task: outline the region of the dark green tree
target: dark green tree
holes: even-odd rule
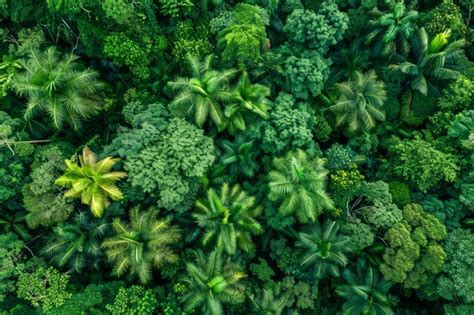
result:
[[[383,315],[394,315],[392,308],[395,304],[396,300],[389,292],[395,284],[382,278],[376,269],[372,266],[364,259],[360,258],[357,262],[355,272],[349,269],[345,269],[342,274],[346,284],[337,286],[336,293],[347,300],[342,306],[343,314],[352,315],[366,314]]]
[[[392,1],[388,2],[389,6],[388,10],[384,12],[375,7],[370,13],[373,15],[374,19],[369,22],[369,24],[373,29],[369,34],[368,32],[366,43],[369,45],[373,45],[371,48],[376,55],[391,57],[397,54],[407,56],[410,50],[410,45],[409,41],[416,30],[416,25],[415,23],[418,17],[418,12],[413,10],[409,10],[403,1],[399,2]]]
[[[287,299],[285,296],[281,297],[276,297],[272,291],[272,290],[262,289],[260,295],[256,296],[252,295],[249,296],[253,304],[253,308],[257,314],[273,315],[279,315],[283,312],[286,307]]]
[[[306,253],[301,264],[304,268],[311,268],[314,275],[317,279],[321,279],[329,275],[336,277],[340,277],[340,267],[346,266],[349,261],[346,255],[350,250],[349,244],[350,238],[338,233],[339,225],[334,221],[326,220],[323,225],[316,223],[309,229],[309,232],[301,232],[298,236],[297,246],[302,248]]]
[[[412,38],[412,56],[406,61],[389,66],[392,70],[401,74],[406,80],[409,91],[409,93],[419,93],[425,96],[430,95],[439,96],[440,94],[437,83],[448,80],[456,80],[464,66],[463,59],[464,54],[463,49],[465,42],[464,40],[449,41],[450,34],[449,30],[439,34],[430,40],[425,30],[421,27]]]
[[[110,234],[111,226],[107,219],[92,217],[84,212],[80,212],[70,221],[55,227],[52,234],[48,237],[48,241],[42,251],[43,254],[49,257],[54,264],[62,268],[67,267],[71,271],[80,273],[85,269],[92,269],[100,270],[101,262],[103,262],[105,255],[101,248],[101,243],[104,238]]]
[[[223,151],[219,159],[212,169],[212,176],[215,181],[219,183],[227,181],[233,182],[243,177],[249,178],[253,177],[259,167],[257,160],[258,150],[253,140],[249,140],[245,135],[239,135],[232,141],[226,140],[224,139],[218,142],[218,145]]]

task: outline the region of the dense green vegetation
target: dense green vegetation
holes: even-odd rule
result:
[[[164,314],[369,315],[474,315],[474,65],[474,2],[467,0],[0,0],[0,315]]]

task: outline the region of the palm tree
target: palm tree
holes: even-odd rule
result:
[[[268,87],[258,84],[251,84],[248,74],[244,71],[236,87],[232,93],[233,103],[225,108],[225,116],[227,119],[227,128],[230,134],[234,135],[240,130],[242,131],[246,129],[246,118],[249,112],[257,115],[264,119],[268,118],[267,112],[271,102],[267,97],[270,95],[270,90]]]
[[[377,81],[376,73],[372,70],[364,74],[356,71],[354,77],[347,82],[336,84],[341,96],[336,103],[329,108],[336,114],[337,126],[348,124],[348,128],[349,132],[354,132],[361,129],[368,130],[375,126],[376,120],[385,121],[385,114],[383,110],[383,105],[387,97],[383,81]]]
[[[351,250],[349,244],[350,238],[338,234],[339,225],[335,222],[330,220],[326,220],[322,227],[318,222],[310,229],[309,233],[299,233],[297,246],[303,248],[306,252],[301,265],[306,268],[312,267],[315,275],[317,279],[321,279],[329,274],[336,277],[340,275],[339,267],[343,267],[348,263],[348,259],[345,254]]]
[[[110,262],[114,262],[113,274],[120,277],[128,270],[131,276],[137,276],[142,283],[146,283],[150,280],[153,267],[160,268],[165,264],[176,263],[178,259],[178,255],[174,252],[171,246],[176,243],[181,239],[181,234],[177,226],[171,225],[171,219],[157,219],[158,211],[152,208],[145,212],[140,212],[137,206],[130,211],[130,219],[129,223],[124,222],[119,218],[114,219],[112,226],[116,236],[107,239],[102,243],[102,247],[106,249],[106,253]]]
[[[450,30],[436,35],[430,42],[425,30],[422,28],[413,36],[412,45],[412,55],[410,59],[398,64],[390,65],[390,69],[396,73],[401,74],[404,78],[406,83],[404,87],[405,91],[402,96],[402,117],[406,119],[410,117],[413,111],[425,113],[427,116],[430,112],[430,104],[437,102],[440,92],[437,86],[439,83],[456,80],[467,61],[464,54],[463,47],[466,41],[458,40],[448,44],[450,34]]]
[[[356,71],[363,71],[371,67],[370,55],[370,51],[365,47],[361,41],[354,41],[349,45],[340,47],[331,58],[332,62],[331,69],[331,75],[328,83],[332,86],[332,82],[336,83],[354,77]]]
[[[50,237],[47,244],[42,250],[42,254],[51,257],[52,261],[59,267],[68,266],[70,271],[74,271],[79,273],[86,267],[92,266],[94,269],[99,270],[99,265],[105,255],[101,249],[101,241],[110,233],[111,224],[104,218],[94,218],[84,212],[81,212],[72,219],[72,222],[65,223],[57,226],[53,229],[53,233]]]
[[[463,69],[462,58],[464,56],[463,47],[466,41],[458,40],[448,44],[448,40],[450,35],[450,30],[436,35],[430,42],[424,28],[420,28],[413,38],[412,43],[412,61],[407,61],[389,66],[392,70],[400,73],[407,79],[410,89],[426,96],[431,93],[438,97],[440,93],[435,83],[439,81],[448,80],[454,80],[460,75],[459,71]]]
[[[202,63],[196,57],[188,56],[188,60],[191,72],[192,78],[178,78],[176,81],[168,83],[172,90],[178,93],[170,104],[171,111],[178,115],[185,116],[194,115],[194,121],[199,127],[203,126],[209,116],[219,130],[223,130],[225,126],[224,116],[222,110],[222,104],[231,101],[231,95],[228,84],[230,79],[235,75],[236,71],[232,69],[221,72],[211,68],[212,56],[208,56]]]
[[[250,295],[249,297],[253,304],[253,308],[255,313],[259,314],[274,315],[280,315],[283,311],[287,305],[286,304],[288,299],[286,295],[283,295],[283,297],[275,297],[272,290],[262,289],[260,295],[257,297]]]
[[[61,56],[53,46],[43,52],[32,51],[27,59],[20,61],[24,72],[16,74],[12,82],[13,89],[20,95],[28,99],[26,111],[24,117],[29,120],[43,112],[49,115],[54,127],[60,131],[66,122],[77,131],[81,126],[81,119],[86,119],[98,113],[99,109],[96,93],[103,85],[97,80],[98,73],[89,69],[81,70],[77,61],[78,57],[72,54]]]
[[[366,314],[383,315],[390,315],[394,314],[391,308],[395,303],[395,299],[388,294],[394,284],[380,276],[377,270],[368,264],[365,259],[359,259],[357,265],[355,273],[348,269],[343,270],[343,277],[347,284],[337,286],[336,293],[347,300],[343,305],[343,314],[352,315]]]
[[[249,253],[254,247],[251,237],[252,234],[260,234],[264,231],[262,227],[255,219],[261,212],[261,208],[255,205],[255,198],[247,195],[247,193],[241,189],[239,185],[234,185],[232,188],[226,183],[222,185],[219,196],[213,188],[209,189],[207,193],[207,199],[196,201],[196,211],[192,214],[198,225],[206,231],[202,240],[203,245],[215,244],[218,248],[222,248],[229,254],[236,254],[237,247]]]
[[[281,201],[282,203],[279,208],[279,212],[284,215],[295,214],[301,223],[314,222],[319,214],[325,209],[331,209],[333,206],[333,202],[326,192],[325,187],[327,175],[327,171],[324,167],[325,159],[309,159],[306,153],[300,150],[289,152],[285,157],[273,159],[273,170],[268,174],[269,182],[269,199],[273,201]]]
[[[65,194],[66,197],[81,198],[81,202],[89,206],[94,216],[99,217],[103,215],[104,209],[110,204],[108,197],[115,201],[121,200],[124,196],[115,184],[119,180],[127,176],[124,172],[111,171],[112,167],[121,159],[108,157],[97,162],[97,155],[86,146],[83,150],[83,155],[79,157],[79,165],[68,159],[65,161],[67,168],[65,174],[57,179],[55,182],[56,185],[70,188]]]
[[[224,181],[231,181],[238,180],[241,175],[250,178],[254,176],[258,168],[259,164],[256,162],[257,150],[252,140],[248,140],[245,136],[239,134],[233,142],[224,139],[218,142],[219,147],[223,149],[223,152],[220,157],[218,162],[214,168],[212,174],[216,182],[222,183]]]
[[[17,212],[13,214],[3,208],[0,208],[0,232],[7,233],[11,232],[16,234],[22,238],[23,240],[28,241],[32,238],[30,231],[25,224],[25,215],[21,213]]]
[[[196,252],[196,263],[190,262],[186,263],[186,270],[187,274],[183,280],[187,287],[187,292],[183,297],[185,304],[185,310],[189,312],[194,310],[198,313],[205,314],[219,315],[224,314],[222,304],[223,302],[232,303],[244,302],[245,297],[242,290],[240,290],[238,283],[240,279],[244,278],[246,275],[240,271],[228,261],[224,264],[219,250],[215,250],[207,256],[201,251]]]
[[[410,47],[408,39],[412,36],[416,28],[416,24],[415,22],[418,17],[418,12],[413,10],[407,11],[406,7],[403,1],[399,2],[391,2],[390,7],[388,12],[382,12],[376,6],[371,12],[375,18],[369,23],[373,31],[368,34],[366,42],[368,44],[372,44],[376,41],[375,45],[371,45],[376,55],[389,56],[391,57],[397,54],[405,56],[409,53]]]

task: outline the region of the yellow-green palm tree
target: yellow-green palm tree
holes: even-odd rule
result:
[[[111,203],[107,198],[117,201],[123,198],[123,194],[114,183],[127,176],[125,172],[112,171],[112,167],[121,159],[108,157],[97,162],[97,155],[86,146],[83,150],[83,154],[79,158],[79,165],[68,159],[65,162],[67,167],[64,175],[58,178],[55,182],[56,185],[71,188],[65,192],[65,197],[80,198],[82,203],[90,206],[93,215],[97,217],[101,217],[105,208]]]

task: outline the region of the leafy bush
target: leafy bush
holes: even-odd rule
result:
[[[72,295],[67,291],[67,287],[69,280],[69,276],[61,273],[52,267],[47,268],[40,266],[29,272],[23,272],[19,274],[17,285],[17,296],[26,300],[33,306],[37,308],[41,308],[45,312],[55,307],[59,307],[67,301]]]
[[[459,229],[449,233],[446,239],[444,247],[446,251],[447,257],[441,273],[437,281],[437,291],[440,296],[447,300],[457,302],[461,300],[465,303],[474,303],[474,282],[470,271],[474,266],[474,252],[472,249],[474,242],[474,235],[467,230],[463,230]]]
[[[292,95],[283,92],[278,95],[275,101],[271,112],[270,112],[268,121],[261,123],[259,132],[261,133],[263,150],[270,153],[279,154],[289,150],[299,148],[313,151],[315,146],[313,140],[313,136],[317,133],[314,131],[316,123],[315,113],[308,104],[297,102]]]
[[[106,309],[113,314],[125,314],[129,315],[142,314],[152,314],[156,307],[158,301],[152,290],[136,285],[134,285],[128,288],[120,288],[116,296],[113,304],[106,305]]]
[[[424,192],[433,187],[442,180],[449,182],[455,181],[458,168],[452,155],[440,151],[435,148],[427,141],[419,139],[413,139],[415,140],[395,141],[389,148],[389,152],[392,156],[393,170],[395,174],[401,177],[414,187]]]
[[[214,146],[211,139],[203,135],[203,131],[179,118],[172,118],[164,130],[158,133],[159,139],[156,143],[143,149],[137,154],[128,156],[124,166],[132,185],[140,188],[145,192],[159,197],[159,204],[164,207],[170,209],[177,207],[184,202],[187,195],[192,191],[193,179],[204,176],[214,161]]]
[[[432,215],[427,213],[417,204],[409,204],[403,208],[403,220],[389,229],[385,235],[385,239],[388,244],[383,257],[384,261],[380,266],[380,270],[386,279],[395,282],[404,283],[404,288],[419,288],[432,280],[434,276],[440,272],[446,258],[446,253],[443,248],[438,242],[443,240],[446,236],[446,229],[444,225]]]

